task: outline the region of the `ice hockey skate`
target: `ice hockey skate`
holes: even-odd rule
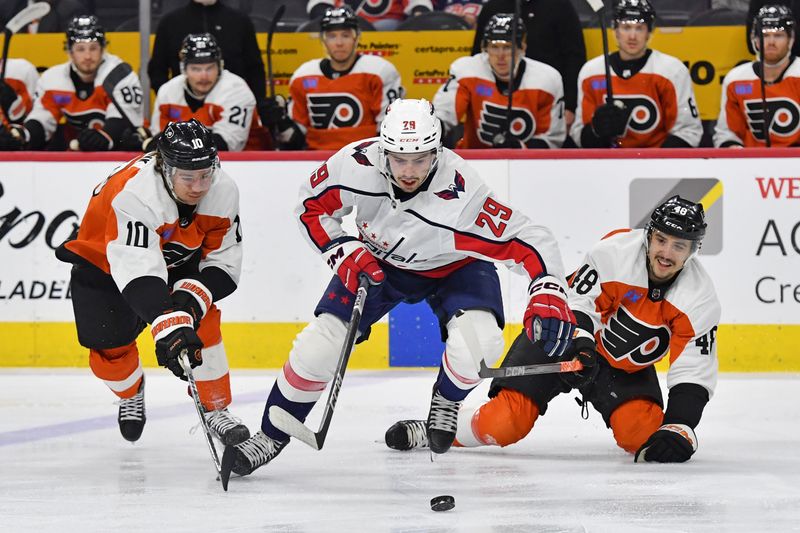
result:
[[[231,415],[227,408],[222,409],[206,412],[205,411],[204,416],[213,435],[219,439],[225,446],[238,444],[247,440],[250,436],[248,428],[237,419]]]
[[[428,442],[426,420],[403,420],[395,423],[385,432],[385,441],[387,446],[392,449],[403,451],[420,448],[428,448]]]
[[[254,436],[234,446],[226,446],[222,460],[222,473],[223,479],[227,479],[230,475],[231,471],[242,476],[250,474],[258,468],[266,464],[276,457],[290,441],[278,441],[267,436],[262,431],[258,431]]]
[[[433,395],[430,409],[427,421],[427,431],[428,445],[433,453],[441,454],[448,451],[455,439],[458,419],[458,414],[462,401],[450,401],[443,396],[437,389]]]
[[[144,398],[144,378],[143,376],[140,385],[136,394],[130,398],[120,399],[119,404],[118,421],[121,434],[127,440],[131,442],[135,442],[141,437],[146,420]]]

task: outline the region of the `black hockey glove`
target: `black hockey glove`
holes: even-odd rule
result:
[[[135,129],[131,128],[125,129],[120,138],[118,148],[125,151],[133,151],[137,152],[141,151],[145,151],[145,141],[152,138],[150,131],[143,127],[139,127]]]
[[[605,103],[597,108],[592,118],[591,125],[595,134],[602,139],[615,139],[624,135],[629,117],[629,111],[619,99],[612,103]]]
[[[257,104],[257,108],[258,114],[263,126],[270,130],[278,129],[280,130],[285,129],[285,123],[288,118],[286,100],[279,94],[272,98],[266,98]]]
[[[569,349],[561,358],[562,361],[570,361],[576,358],[584,365],[583,370],[575,372],[566,372],[559,374],[563,382],[573,389],[579,389],[593,382],[597,375],[599,370],[598,359],[595,342],[587,337],[576,337],[572,342]]]
[[[179,360],[182,353],[186,350],[190,366],[193,368],[202,364],[202,342],[195,331],[193,318],[188,313],[181,311],[168,311],[156,318],[152,325],[151,332],[155,341],[155,350],[158,364],[169,369],[176,376],[185,381],[187,380]]]
[[[3,81],[0,81],[0,107],[4,113],[8,116],[10,107],[17,99],[17,94],[13,88],[9,85]]]
[[[113,142],[110,136],[103,130],[90,127],[80,131],[77,137],[80,150],[89,152],[106,151],[112,150]]]
[[[25,130],[24,126],[12,125],[7,129],[0,126],[0,151],[11,151],[22,150],[25,146]]]
[[[696,436],[692,428],[684,424],[664,424],[655,431],[636,453],[634,462],[653,462],[666,463],[687,462],[697,449],[698,445]]]

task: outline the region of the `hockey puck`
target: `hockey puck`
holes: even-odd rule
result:
[[[430,504],[432,510],[438,512],[452,510],[455,506],[455,500],[453,496],[447,495],[441,495],[435,497],[431,499]]]

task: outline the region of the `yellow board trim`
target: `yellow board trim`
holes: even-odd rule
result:
[[[794,355],[796,346],[800,345],[800,325],[728,325],[720,325],[717,336],[720,370],[724,372],[800,372],[800,358]],[[44,322],[38,323],[0,322],[0,367],[88,367],[88,351],[79,346],[73,323]],[[228,323],[221,326],[231,368],[280,368],[285,361],[297,333],[304,327],[305,323]],[[355,369],[389,369],[389,331],[387,323],[374,324],[369,340],[357,346],[348,367]],[[146,330],[139,338],[139,348],[143,366],[156,367],[152,340]],[[504,337],[507,348],[522,329],[520,324],[510,324],[505,327]],[[666,370],[666,359],[657,365],[658,370]]]

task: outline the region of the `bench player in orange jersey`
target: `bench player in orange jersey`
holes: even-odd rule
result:
[[[494,14],[484,30],[482,53],[457,59],[450,67],[450,80],[436,92],[434,103],[437,114],[446,128],[451,129],[464,122],[464,136],[458,144],[458,148],[561,148],[566,136],[562,77],[557,70],[547,64],[524,57],[526,46],[526,28],[522,20],[516,19],[517,49],[510,126],[508,122],[508,100],[511,89],[511,67],[514,14]]]
[[[578,102],[575,121],[569,133],[579,147],[608,147],[613,146],[643,148],[648,147],[698,147],[702,134],[702,127],[688,69],[680,60],[648,47],[655,21],[655,12],[647,0],[620,0],[615,7],[613,24],[619,51],[609,55],[613,103],[605,101],[607,96],[604,60],[602,55],[587,62],[578,75]]]
[[[795,37],[795,18],[790,8],[784,5],[768,5],[761,8],[754,19],[751,40],[757,54],[761,54],[761,39],[756,32],[761,31],[763,35],[764,92],[760,81],[761,61],[748,62],[733,68],[725,77],[723,83],[720,111],[713,138],[715,147],[767,147],[767,134],[770,147],[800,146],[800,63],[791,52]]]
[[[580,372],[494,379],[489,395],[491,400],[477,409],[461,407],[456,438],[460,446],[509,445],[525,437],[553,398],[576,387],[601,415],[619,447],[634,454],[637,461],[664,462],[685,462],[697,451],[696,428],[717,382],[716,332],[721,310],[711,278],[696,257],[706,230],[703,206],[674,195],[654,210],[646,229],[616,231],[606,236],[589,251],[581,267],[571,276],[568,300],[578,323],[572,345],[563,359],[579,358],[586,367]],[[388,447],[404,450],[427,445],[427,431],[424,421],[398,421],[385,433]],[[540,349],[522,334],[515,340],[502,365],[513,366],[549,362]],[[666,378],[669,391],[666,412],[654,364],[668,355],[670,366]]]
[[[358,54],[357,48],[360,32],[355,15],[349,6],[327,9],[321,21],[321,39],[329,58],[307,61],[295,71],[290,81],[290,100],[287,111],[282,98],[266,99],[259,110],[262,122],[270,131],[276,131],[279,137],[278,141],[283,149],[299,149],[304,145],[313,150],[337,150],[352,142],[375,136],[388,104],[403,95],[399,73],[391,63],[377,56]]]
[[[71,20],[67,29],[65,46],[70,61],[52,67],[44,72],[39,81],[33,108],[22,126],[14,125],[6,133],[0,133],[0,145],[5,149],[23,149],[36,150],[45,148],[56,149],[79,149],[83,151],[105,151],[119,149],[122,137],[131,130],[143,126],[142,91],[138,77],[131,67],[117,56],[107,53],[105,31],[95,16],[78,16]]]
[[[6,64],[5,80],[0,81],[0,122],[3,128],[7,128],[12,124],[21,124],[32,109],[35,90],[39,77],[38,73],[34,65],[25,59],[9,58]],[[4,64],[0,59],[0,70]],[[0,135],[0,144],[4,137]]]
[[[59,259],[73,264],[70,285],[79,343],[89,349],[90,369],[120,398],[118,425],[125,440],[138,441],[145,424],[144,377],[136,342],[138,334],[150,324],[158,363],[185,380],[178,358],[187,349],[208,424],[223,443],[237,443],[247,439],[250,433],[229,414],[227,407],[231,401],[228,364],[220,332],[221,313],[214,303],[234,292],[240,278],[242,251],[237,186],[219,166],[218,153],[209,130],[195,120],[168,125],[154,152],[147,153],[118,168],[103,182],[95,187],[76,238],[61,245],[55,253]]]

